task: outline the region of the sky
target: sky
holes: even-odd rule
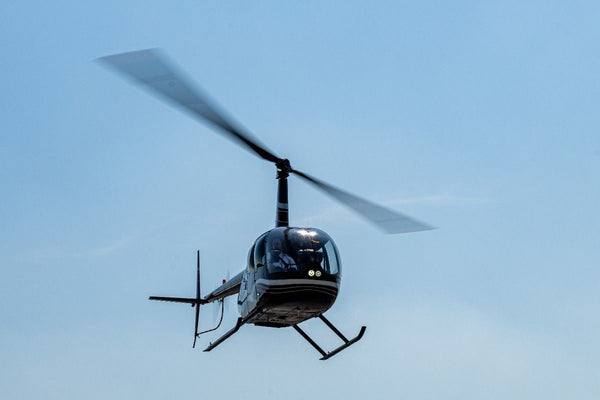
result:
[[[597,2],[519,1],[493,2],[357,2],[195,1],[163,2],[131,1],[77,2],[5,1],[0,4],[0,124],[0,397],[7,399],[207,398],[488,399],[596,399],[600,397],[600,256],[600,134],[600,80],[600,6]],[[293,330],[246,326],[210,354],[199,351],[236,322],[237,310],[229,304],[221,331],[200,338],[200,349],[192,349],[194,312],[186,305],[148,302],[148,295],[194,296],[195,249],[202,253],[202,291],[206,293],[244,267],[248,249],[260,234],[274,226],[276,185],[274,168],[215,132],[94,63],[100,56],[158,46],[204,89],[276,154],[290,159],[295,168],[438,227],[433,231],[388,236],[304,183],[290,177],[290,224],[320,227],[336,240],[344,264],[341,292],[327,317],[350,337],[366,324],[364,339],[326,362]],[[329,350],[340,343],[314,319],[301,326]],[[211,328],[214,313],[209,307],[201,311],[201,327]]]

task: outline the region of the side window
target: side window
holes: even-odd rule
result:
[[[334,274],[338,274],[339,270],[339,262],[335,248],[331,241],[328,241],[324,246],[327,261],[326,266],[328,266],[326,273]]]
[[[250,249],[248,255],[247,263],[247,267],[248,271],[252,271],[254,267],[254,255],[255,245],[253,245]]]
[[[258,239],[255,244],[254,251],[254,266],[258,266],[258,264],[262,264],[264,267],[265,263],[265,242],[266,234],[265,234]]]

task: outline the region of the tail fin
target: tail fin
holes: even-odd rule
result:
[[[196,307],[195,313],[194,336],[193,348],[195,348],[197,337],[205,333],[213,331],[219,328],[223,320],[224,308],[224,298],[239,292],[243,273],[240,273],[233,278],[232,281],[225,283],[216,289],[204,298],[201,297],[200,276],[200,252],[198,249],[197,254],[197,268],[196,291],[196,298],[167,297],[155,296],[150,296],[149,300],[163,301],[189,304],[193,307]],[[221,302],[221,317],[216,327],[206,330],[200,332],[198,331],[200,306],[214,301]]]
[[[198,330],[199,316],[201,296],[200,279],[200,252],[201,251],[197,250],[197,276],[196,295],[195,326],[195,332],[194,337],[193,348],[195,348],[196,340],[198,336]]]
[[[167,297],[154,296],[150,296],[149,300],[165,301],[170,302],[184,303],[191,304],[191,306],[196,308],[195,313],[195,329],[193,347],[195,347],[197,337],[199,336],[198,331],[199,317],[200,305],[208,303],[201,297],[200,278],[200,252],[198,249],[197,254],[197,272],[196,293],[196,297],[194,298]]]

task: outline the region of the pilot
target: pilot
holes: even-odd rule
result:
[[[287,271],[288,270],[298,270],[297,266],[294,259],[290,256],[282,251],[282,244],[280,239],[276,238],[271,241],[270,259],[272,267],[277,267]]]

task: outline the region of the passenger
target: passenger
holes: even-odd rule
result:
[[[282,251],[282,244],[280,239],[276,238],[271,241],[271,245],[270,256],[271,267],[281,268],[286,271],[291,270],[298,270],[295,260],[290,256]]]

